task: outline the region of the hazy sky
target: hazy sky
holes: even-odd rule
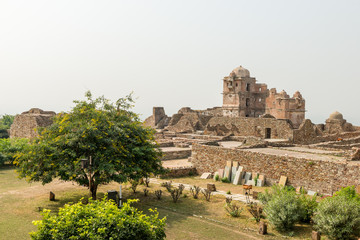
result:
[[[17,114],[35,107],[58,112],[71,110],[73,99],[83,99],[86,91],[90,89],[95,96],[103,95],[114,100],[133,91],[137,98],[135,110],[144,118],[152,114],[152,106],[163,106],[168,115],[172,115],[180,108],[186,106],[199,109],[222,105],[222,78],[230,73],[234,68],[242,64],[259,82],[266,83],[270,88],[285,89],[290,96],[298,89],[306,100],[306,117],[317,123],[323,123],[334,110],[340,111],[349,122],[360,126],[360,77],[360,0],[289,1],[263,0],[232,1],[190,0],[169,1],[134,0],[124,1],[30,0],[0,0],[0,114]]]

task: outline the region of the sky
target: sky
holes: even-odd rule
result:
[[[152,106],[163,106],[167,115],[172,115],[182,107],[201,109],[222,105],[222,78],[227,75],[236,67],[241,65],[249,70],[252,77],[271,88],[284,89],[290,96],[298,89],[306,100],[306,117],[317,123],[324,123],[332,112],[340,111],[348,122],[360,126],[360,112],[357,104],[360,103],[360,13],[360,1],[306,0],[299,1],[279,0],[232,1],[228,0],[161,0],[98,1],[86,0],[31,0],[0,0],[0,114],[18,114],[35,107],[58,112],[71,110],[74,105],[73,100],[83,100],[85,92],[89,90],[96,96],[103,96],[114,101],[132,92],[136,98],[135,110],[143,119],[152,114]]]

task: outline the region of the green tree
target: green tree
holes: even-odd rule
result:
[[[154,214],[148,216],[137,210],[128,203],[124,203],[123,207],[120,209],[112,202],[105,199],[102,201],[94,201],[90,200],[89,204],[85,205],[80,202],[72,205],[66,205],[60,209],[57,215],[50,214],[50,210],[44,210],[42,220],[33,222],[39,229],[35,232],[30,233],[31,239],[36,240],[55,240],[60,239],[87,240],[101,240],[105,239],[122,240],[141,240],[145,239],[152,240],[160,240],[165,238],[165,218],[159,220],[157,211],[151,210]]]
[[[0,139],[0,165],[5,162],[8,162],[12,164],[16,157],[17,153],[22,151],[27,147],[28,147],[29,140],[25,138],[13,138],[11,139],[7,138],[5,139]]]
[[[4,115],[0,118],[0,129],[10,129],[11,126],[14,120],[15,116],[6,114]]]
[[[74,181],[81,185],[88,186],[91,196],[95,200],[98,186],[113,181],[121,183],[131,179],[138,179],[152,173],[157,174],[164,172],[160,159],[161,153],[154,139],[154,131],[144,126],[136,114],[130,111],[133,102],[131,96],[120,98],[115,104],[101,96],[94,100],[90,92],[86,92],[86,101],[73,101],[77,105],[68,113],[61,113],[56,116],[52,125],[41,130],[38,137],[34,139],[26,150],[18,155],[16,160],[19,176],[24,177],[29,181],[40,181],[44,184],[48,183],[57,177],[65,181]],[[81,163],[82,158],[91,159],[92,164],[87,168],[82,168]]]

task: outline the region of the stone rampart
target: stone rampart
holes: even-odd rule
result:
[[[331,194],[343,187],[353,185],[360,185],[360,161],[355,161],[317,160],[291,157],[287,156],[273,155],[237,149],[228,149],[220,147],[194,144],[192,148],[192,157],[191,161],[199,174],[206,172],[214,172],[226,165],[226,161],[237,161],[244,167],[244,171],[251,172],[257,172],[266,176],[266,183],[271,184],[276,183],[280,178],[280,176],[287,176],[289,185],[296,187],[302,186],[309,190],[313,190],[325,194]]]

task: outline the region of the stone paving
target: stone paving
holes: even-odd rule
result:
[[[346,161],[345,157],[341,157],[330,155],[322,155],[318,153],[301,152],[297,151],[286,150],[286,148],[281,149],[275,148],[257,148],[253,149],[242,149],[245,151],[267,154],[279,156],[285,156],[313,160],[338,161]]]
[[[225,191],[219,190],[216,191],[211,193],[211,195],[222,195],[226,197],[232,197],[232,200],[244,202],[242,203],[248,203],[244,194],[227,194]],[[160,185],[163,181],[159,179],[154,178],[150,178],[150,183],[158,184]],[[190,188],[193,186],[188,184],[183,184],[185,188],[185,189],[190,191]],[[252,196],[249,196],[249,201],[258,203],[260,201],[252,199]],[[172,186],[174,186],[178,187],[181,183],[172,182]],[[205,188],[201,188],[202,190]]]

